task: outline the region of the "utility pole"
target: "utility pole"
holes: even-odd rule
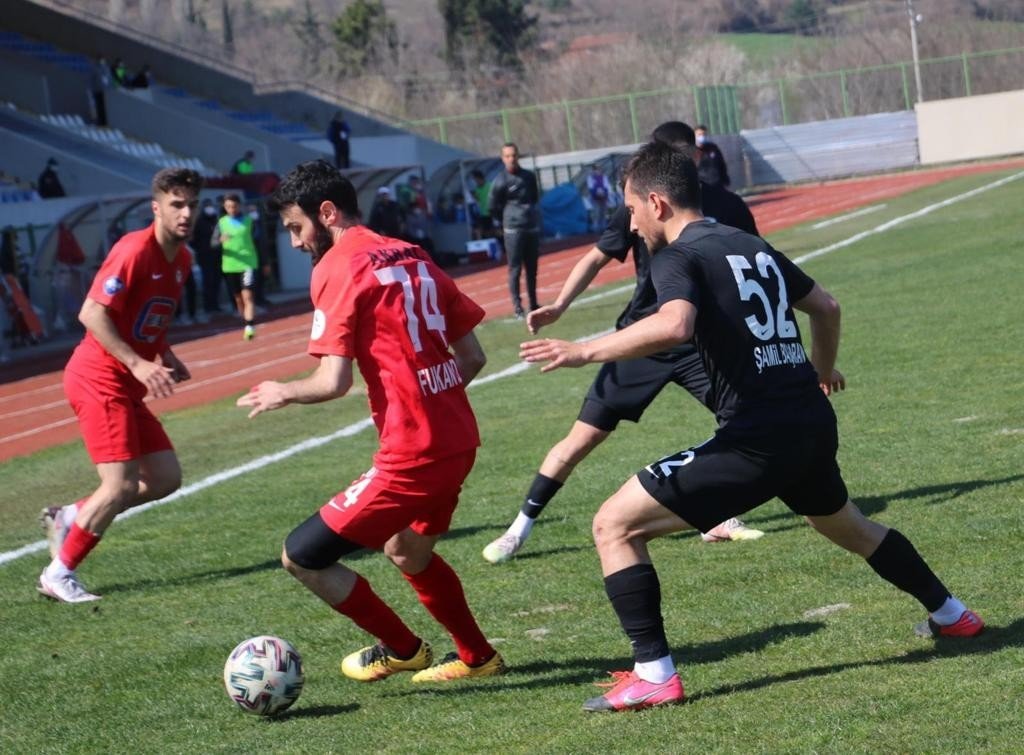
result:
[[[913,6],[913,0],[906,0],[906,5],[910,23],[910,30],[912,50],[912,56],[916,88],[916,101],[919,103],[924,101],[918,50],[917,31],[917,26],[921,17],[915,13]]]

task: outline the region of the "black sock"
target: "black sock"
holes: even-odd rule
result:
[[[245,320],[245,325],[248,327],[253,327],[254,325],[254,320]]]
[[[536,519],[544,508],[563,485],[561,482],[538,473],[532,483],[527,496],[521,508],[521,512],[526,516],[532,519]]]
[[[621,570],[604,578],[606,593],[633,648],[635,662],[653,661],[670,655],[660,607],[661,603],[660,582],[652,564],[639,564]]]
[[[938,610],[951,595],[913,546],[899,531],[891,528],[875,551],[866,561],[882,578],[916,598],[929,613]]]

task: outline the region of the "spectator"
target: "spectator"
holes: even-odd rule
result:
[[[140,70],[130,81],[129,87],[135,89],[147,88],[150,86],[151,70],[150,65],[146,64]]]
[[[519,320],[525,317],[520,295],[520,274],[524,265],[526,270],[526,285],[530,310],[539,308],[536,295],[536,284],[541,222],[539,207],[539,190],[535,175],[520,166],[518,146],[509,141],[502,147],[501,158],[505,167],[493,180],[489,197],[489,207],[494,226],[502,229],[509,270],[509,289],[515,314]]]
[[[206,198],[203,202],[190,245],[195,251],[195,260],[201,272],[203,311],[209,315],[221,311],[219,303],[222,275],[222,258],[220,246],[212,243],[214,234],[218,225],[218,212],[213,200]]]
[[[254,171],[254,163],[253,165],[254,153],[252,150],[247,150],[242,157],[235,162],[230,169],[230,173],[236,175],[251,175]]]
[[[47,161],[46,166],[39,176],[37,189],[41,198],[57,198],[66,196],[65,190],[61,183],[57,174],[57,168],[58,164],[55,158],[51,158]]]
[[[477,168],[471,171],[471,183],[470,194],[473,198],[476,209],[473,226],[473,239],[481,239],[491,236],[492,225],[490,219],[489,195],[492,183],[486,181],[483,172]]]
[[[369,227],[380,235],[395,238],[403,238],[405,234],[405,213],[400,205],[393,200],[390,189],[386,186],[381,186],[377,191],[377,195],[370,214]]]
[[[334,164],[339,169],[346,169],[350,167],[350,139],[351,131],[349,125],[345,119],[342,111],[338,110],[334,115],[327,128],[327,138],[334,150]]]
[[[197,286],[195,274],[196,264],[196,254],[192,246],[187,243],[185,247],[190,257],[190,262],[184,283],[182,295],[178,302],[174,317],[178,323],[186,326],[195,324],[198,320],[197,315]]]
[[[424,250],[436,261],[434,243],[429,234],[429,217],[419,206],[414,206],[406,219],[406,239]]]
[[[700,181],[713,186],[726,188],[730,185],[730,181],[725,161],[721,151],[717,144],[707,139],[708,130],[705,125],[698,125],[695,129],[696,144],[700,152],[700,159],[698,165],[698,172]]]
[[[116,86],[123,87],[128,87],[128,72],[126,66],[121,58],[116,58],[110,69],[111,75]]]
[[[93,106],[96,126],[108,126],[105,97],[106,91],[112,88],[114,84],[110,67],[104,56],[100,56],[92,71],[90,81],[90,90]]]
[[[591,171],[586,180],[587,193],[591,208],[590,219],[591,229],[604,229],[607,215],[611,190],[609,179],[605,175],[599,164],[595,163],[591,167]]]

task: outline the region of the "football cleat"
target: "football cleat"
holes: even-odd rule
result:
[[[407,659],[396,658],[388,647],[380,643],[357,651],[345,657],[341,665],[341,670],[344,675],[355,680],[367,682],[378,681],[400,671],[418,671],[429,667],[433,659],[432,649],[425,640],[421,640],[420,647],[412,657]]]
[[[70,525],[66,524],[63,515],[63,507],[57,506],[49,506],[42,509],[39,520],[47,539],[51,558],[56,558],[70,529]]]
[[[489,544],[483,549],[482,554],[485,560],[493,564],[498,564],[510,560],[522,547],[524,540],[516,535],[507,532]]]
[[[583,710],[591,712],[634,710],[663,705],[680,703],[686,698],[679,674],[674,674],[665,682],[657,684],[640,679],[633,671],[618,671],[609,673],[613,678],[613,682],[597,683],[597,686],[611,686],[610,690],[603,695],[589,699],[583,704]]]
[[[941,625],[935,622],[931,617],[915,626],[915,634],[920,637],[928,638],[953,637],[974,637],[982,632],[985,625],[982,619],[972,611],[968,610],[963,612],[956,622],[950,625]]]
[[[702,540],[709,543],[718,542],[733,541],[756,540],[764,535],[763,531],[747,527],[740,519],[733,517],[711,529],[706,533],[701,533]]]
[[[410,680],[415,683],[428,682],[444,682],[467,678],[478,678],[499,675],[506,671],[506,667],[502,658],[497,652],[486,662],[478,666],[469,666],[459,658],[458,653],[452,652],[447,655],[439,664],[418,672]]]
[[[88,592],[73,572],[57,579],[50,579],[44,571],[39,578],[37,589],[43,596],[65,603],[79,603],[100,600],[101,596]]]
[[[255,338],[256,334],[254,326],[246,325],[243,331],[243,339],[247,341],[251,341]]]

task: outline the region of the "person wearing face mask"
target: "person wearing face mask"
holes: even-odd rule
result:
[[[704,125],[699,125],[694,129],[696,145],[700,151],[700,159],[698,165],[698,174],[701,182],[713,186],[726,188],[731,184],[726,164],[721,150],[718,145],[708,139],[708,128]]]
[[[222,282],[222,259],[220,247],[212,245],[212,239],[218,222],[218,211],[214,201],[208,198],[203,200],[200,213],[190,245],[195,252],[196,261],[201,271],[203,309],[207,316],[221,312],[219,299]]]

